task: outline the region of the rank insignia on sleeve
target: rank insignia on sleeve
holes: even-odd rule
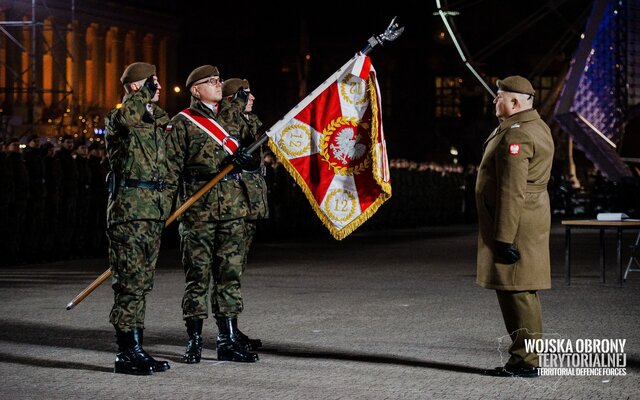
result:
[[[509,153],[512,155],[516,155],[520,153],[520,145],[518,144],[510,144],[509,147]]]

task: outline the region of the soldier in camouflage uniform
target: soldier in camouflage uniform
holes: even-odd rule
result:
[[[163,226],[171,211],[173,190],[166,190],[165,180],[167,176],[166,137],[165,127],[169,120],[167,113],[156,105],[161,87],[157,80],[155,66],[145,63],[138,62],[127,66],[121,78],[126,94],[122,102],[122,107],[109,111],[106,117],[106,148],[112,173],[109,178],[110,194],[107,209],[107,234],[109,241],[109,261],[113,276],[114,304],[110,314],[110,322],[115,326],[118,347],[115,362],[114,372],[118,373],[148,375],[170,369],[168,362],[156,360],[142,349],[146,296],[152,289]]]
[[[223,102],[218,116],[223,120],[235,119],[238,125],[241,143],[242,147],[249,147],[259,136],[258,131],[263,124],[252,111],[255,97],[251,92],[248,80],[244,79],[232,78],[224,82],[222,86]],[[263,173],[265,169],[262,165],[262,152],[256,151],[253,157],[255,168],[242,171],[242,180],[245,185],[249,202],[249,213],[245,220],[245,225],[247,233],[246,251],[243,260],[243,273],[246,268],[248,253],[257,228],[257,220],[268,218],[267,184]],[[259,339],[250,339],[238,329],[238,334],[248,343],[252,350],[257,349],[263,345]],[[244,96],[246,96],[246,104],[244,110],[240,110],[232,104],[243,101]]]
[[[217,339],[217,355],[219,360],[246,362],[258,361],[258,355],[248,350],[247,345],[237,333],[237,317],[244,307],[240,291],[240,282],[247,241],[245,219],[249,214],[249,205],[240,169],[226,176],[182,215],[179,228],[182,258],[186,281],[182,305],[189,341],[183,359],[186,363],[198,363],[201,357],[203,320],[207,318],[210,301],[219,331]],[[223,120],[219,118],[218,111],[222,97],[218,68],[210,65],[204,65],[193,70],[187,79],[186,86],[192,95],[190,107],[174,117],[170,125],[173,176],[180,176],[182,180],[181,190],[182,200],[192,196],[230,162],[243,167],[252,162],[252,156],[239,147],[238,124],[234,119]],[[241,101],[227,104],[230,108],[244,109],[245,103]]]
[[[240,132],[241,143],[243,147],[247,147],[259,138],[258,131],[263,124],[252,111],[255,97],[251,92],[248,80],[244,79],[233,78],[225,81],[222,87],[223,100],[221,109],[219,113],[219,117],[224,120],[230,118],[236,118],[239,126]],[[259,167],[250,171],[243,171],[242,177],[246,187],[250,205],[250,210],[246,222],[248,234],[248,239],[247,248],[249,248],[256,231],[257,220],[268,218],[267,187],[261,166],[262,158],[260,151],[253,155],[254,163]],[[238,101],[236,97],[239,90],[246,92],[248,99],[243,113],[233,112],[238,108],[225,106],[230,102]],[[246,265],[246,254],[244,264]]]

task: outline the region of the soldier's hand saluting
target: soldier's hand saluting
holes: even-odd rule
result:
[[[158,84],[154,81],[154,76],[152,75],[146,79],[143,86],[146,87],[150,94],[150,99],[154,97],[158,88]]]
[[[234,99],[238,99],[242,104],[246,104],[248,101],[249,96],[249,92],[245,90],[245,88],[244,87],[240,87],[237,91],[234,96]]]

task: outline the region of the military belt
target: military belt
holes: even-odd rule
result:
[[[531,193],[539,193],[543,192],[547,190],[547,183],[527,183],[526,192]]]
[[[119,182],[119,186],[122,187],[137,188],[153,190],[157,191],[161,191],[165,190],[167,186],[164,180],[153,181],[149,181],[133,179],[121,179]]]
[[[213,180],[219,173],[202,173],[200,174],[191,174],[184,177],[186,183],[193,183],[209,181]],[[237,181],[242,180],[242,173],[229,173],[224,176],[220,181],[226,181],[233,180]]]
[[[263,165],[253,170],[243,170],[243,173],[248,174],[259,174],[263,176],[266,176],[266,169],[264,165]]]

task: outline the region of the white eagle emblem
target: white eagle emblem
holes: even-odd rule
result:
[[[365,153],[367,146],[359,142],[361,138],[361,134],[357,134],[354,138],[354,132],[353,128],[345,128],[338,133],[336,139],[336,144],[331,144],[330,147],[335,158],[342,161],[345,165],[350,161],[360,159]]]

